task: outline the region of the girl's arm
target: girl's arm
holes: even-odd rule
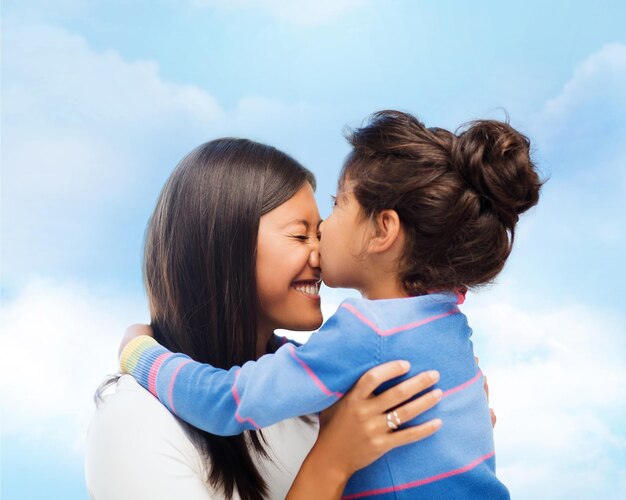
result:
[[[393,448],[423,439],[439,429],[442,421],[435,419],[418,426],[391,432],[386,423],[386,412],[393,407],[403,422],[411,420],[434,406],[441,398],[441,390],[432,391],[411,402],[403,404],[407,399],[429,388],[440,379],[437,372],[426,372],[411,378],[377,396],[372,393],[381,383],[405,374],[409,368],[398,361],[380,365],[368,371],[347,394],[344,398],[322,413],[320,420],[320,434],[314,446],[302,465],[286,500],[324,500],[339,499],[350,476],[358,470],[368,465]]]
[[[297,348],[291,344],[285,344],[274,353],[263,356],[256,361],[250,361],[239,367],[223,370],[197,362],[182,354],[173,354],[149,337],[138,337],[125,347],[121,359],[122,371],[131,374],[172,412],[196,427],[218,435],[234,435],[250,429],[265,427],[290,417],[321,411],[336,402],[358,379],[365,371],[379,363],[380,337],[347,309],[341,307],[318,332],[314,333],[306,344]]]

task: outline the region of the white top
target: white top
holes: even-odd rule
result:
[[[206,475],[202,459],[177,418],[129,375],[123,375],[117,383],[114,392],[105,396],[93,415],[88,431],[85,458],[86,482],[91,499],[102,500],[161,500],[182,498],[188,500],[221,499],[223,495],[209,486],[203,479]],[[266,448],[271,460],[263,459],[253,452],[252,457],[269,487],[269,499],[284,499],[304,459],[316,440],[319,428],[317,416],[313,416],[314,423],[308,423],[299,418],[293,418],[263,429],[263,434],[268,444]],[[233,498],[238,500],[240,496],[235,493]]]

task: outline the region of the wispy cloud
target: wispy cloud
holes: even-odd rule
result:
[[[262,141],[303,132],[307,120],[313,128],[323,126],[318,104],[288,103],[256,96],[241,99],[228,110],[210,90],[166,80],[154,61],[130,61],[113,51],[95,51],[82,36],[49,24],[27,24],[11,17],[3,19],[3,273],[19,284],[2,305],[3,401],[3,433],[56,442],[59,450],[82,447],[82,434],[93,409],[91,395],[104,374],[115,370],[117,341],[127,324],[147,319],[143,298],[119,290],[97,289],[73,283],[28,278],[34,276],[102,266],[105,258],[114,262],[127,258],[129,243],[118,248],[121,241],[136,233],[133,261],[139,269],[140,236],[145,217],[131,229],[138,206],[146,216],[162,181],[182,154],[202,141],[224,134],[249,135]],[[537,211],[522,220],[516,249],[502,285],[468,300],[467,307],[483,369],[490,378],[492,401],[500,417],[496,432],[500,472],[516,498],[614,498],[626,495],[626,427],[625,321],[619,293],[625,277],[621,266],[625,238],[626,148],[622,138],[626,132],[626,46],[610,43],[583,60],[530,126],[542,167],[553,175]],[[320,26],[364,7],[368,1],[310,2],[196,0],[197,7],[261,11],[296,27]],[[333,312],[344,292],[326,293],[325,316]],[[63,2],[65,12],[80,13],[81,0]]]
[[[623,361],[626,356],[626,318],[612,311],[548,297],[542,297],[543,306],[525,305],[522,293],[513,286],[504,284],[487,294],[470,297],[467,309],[481,361],[490,381],[492,401],[499,418],[496,430],[496,443],[502,477],[510,485],[513,496],[525,498],[591,498],[594,494],[619,496],[626,493],[626,424],[626,366]]]
[[[243,97],[230,109],[225,109],[211,93],[197,86],[170,82],[159,74],[159,66],[153,61],[126,61],[115,51],[94,51],[82,37],[57,26],[46,24],[28,24],[14,16],[3,22],[5,53],[3,65],[3,182],[12,189],[3,189],[3,277],[6,283],[19,284],[25,277],[55,272],[59,274],[77,272],[83,276],[99,268],[113,271],[112,262],[127,262],[139,269],[140,242],[143,226],[162,183],[182,155],[198,144],[221,135],[238,135],[271,142],[276,139],[288,140],[312,127],[320,111],[304,103],[286,103],[257,96]],[[118,240],[122,224],[128,229]]]
[[[544,107],[535,120],[533,128],[540,142],[540,149],[546,153],[562,159],[563,163],[554,168],[572,171],[593,169],[596,174],[600,170],[621,175],[621,187],[626,190],[626,172],[622,165],[626,157],[626,147],[623,140],[626,130],[626,44],[612,43],[604,46],[584,60],[576,67],[570,80],[566,82],[558,94],[546,102]]]
[[[539,165],[551,176],[538,207],[522,220],[511,265],[496,288],[469,300],[467,305],[481,360],[490,379],[492,401],[499,415],[496,434],[501,476],[510,484],[514,498],[614,498],[626,495],[626,364],[626,318],[622,311],[619,289],[625,277],[621,264],[626,235],[626,182],[626,147],[622,138],[626,130],[626,45],[609,43],[577,65],[570,79],[554,97],[548,101],[530,126]]]
[[[530,123],[530,135],[533,140],[538,164],[551,177],[544,189],[542,199],[535,212],[524,218],[517,251],[524,251],[525,258],[516,266],[524,266],[526,277],[542,283],[545,292],[564,294],[579,301],[605,302],[614,307],[621,307],[618,291],[626,276],[621,264],[626,237],[626,163],[626,143],[623,139],[626,133],[626,46],[622,44],[608,44],[579,63],[574,69],[571,77]]]
[[[92,396],[105,375],[117,372],[117,349],[122,335],[128,325],[148,319],[147,308],[142,297],[115,289],[96,289],[73,283],[59,284],[44,280],[36,280],[25,286],[17,296],[3,303],[0,316],[3,327],[0,340],[3,357],[3,375],[0,380],[4,409],[2,427],[2,436],[19,437],[28,442],[38,442],[70,452],[81,452],[84,448],[85,431],[94,408]]]

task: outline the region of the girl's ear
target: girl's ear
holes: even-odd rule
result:
[[[396,211],[392,209],[388,209],[382,211],[376,215],[373,221],[374,227],[374,232],[369,242],[368,249],[368,253],[383,253],[390,249],[396,242],[400,236],[401,232],[401,223],[398,215]]]

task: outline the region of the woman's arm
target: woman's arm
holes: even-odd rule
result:
[[[408,370],[408,363],[391,362],[375,367],[364,374],[353,388],[337,403],[322,413],[320,420],[320,433],[314,446],[304,462],[287,496],[287,500],[324,500],[339,499],[351,475],[379,458],[389,450],[430,436],[441,427],[441,420],[435,419],[415,427],[394,431],[388,427],[386,413],[394,407],[401,421],[409,421],[431,408],[441,399],[441,390],[434,390],[408,403],[404,401],[434,385],[439,379],[438,372],[425,372],[411,378],[376,396],[372,392],[384,382],[405,374]]]
[[[206,364],[196,362],[184,354],[173,354],[150,337],[139,337],[131,341],[122,352],[121,365],[122,371],[131,374],[172,412],[194,426],[217,435],[234,435],[250,429],[265,427],[291,417],[317,412],[331,406],[353,385],[364,372],[379,363],[381,337],[345,308],[341,308],[302,347],[286,344],[273,353],[227,370],[218,369]]]

